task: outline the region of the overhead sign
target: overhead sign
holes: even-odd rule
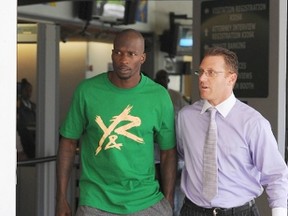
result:
[[[202,2],[201,7],[201,58],[204,54],[206,48],[213,46],[219,46],[227,48],[233,51],[238,55],[239,63],[239,73],[238,80],[234,89],[234,92],[237,97],[268,97],[268,85],[269,75],[268,71],[269,67],[269,0],[240,0],[218,1],[213,1],[206,1]]]

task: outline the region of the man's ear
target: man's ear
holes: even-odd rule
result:
[[[145,62],[146,58],[146,53],[143,53],[141,56],[141,64],[143,64]]]
[[[230,76],[229,82],[231,85],[235,85],[236,81],[237,81],[237,77],[238,77],[237,73],[232,73]]]

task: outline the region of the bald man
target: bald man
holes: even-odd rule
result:
[[[144,38],[140,33],[132,29],[127,29],[118,33],[114,40],[112,53],[113,71],[106,72],[99,75],[83,81],[77,88],[74,94],[72,103],[66,118],[60,129],[61,138],[58,151],[57,162],[57,199],[56,216],[72,215],[66,196],[69,178],[73,164],[77,145],[80,139],[81,173],[79,186],[80,190],[80,201],[76,216],[105,216],[124,215],[143,216],[147,215],[160,216],[172,216],[173,199],[176,174],[176,158],[174,120],[174,112],[172,103],[166,90],[147,77],[141,74],[140,69],[146,58]],[[159,189],[159,183],[155,178],[154,155],[154,142],[159,143],[161,154],[161,167],[163,194]]]

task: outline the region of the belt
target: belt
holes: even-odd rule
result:
[[[252,200],[248,202],[241,206],[230,208],[222,208],[218,207],[206,208],[201,207],[197,205],[191,201],[186,197],[185,196],[185,201],[184,201],[189,207],[198,212],[204,212],[208,215],[214,215],[212,216],[219,215],[232,215],[238,212],[244,211],[249,209],[253,206],[255,205],[255,200]]]

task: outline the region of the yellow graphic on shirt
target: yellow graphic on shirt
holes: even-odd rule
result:
[[[99,146],[96,150],[96,156],[102,149],[102,147],[107,137],[108,137],[109,141],[107,145],[106,145],[104,149],[106,150],[112,148],[116,148],[120,150],[123,145],[121,144],[123,143],[117,143],[117,140],[118,136],[116,135],[110,135],[113,131],[117,134],[125,136],[139,143],[144,143],[143,139],[127,131],[131,128],[135,127],[140,126],[141,122],[141,118],[130,115],[130,112],[133,107],[134,106],[128,105],[123,111],[120,115],[112,117],[113,118],[109,121],[113,122],[107,128],[100,116],[96,116],[95,122],[96,120],[96,122],[102,130],[104,132],[99,142]],[[123,122],[124,121],[130,121],[127,124],[116,128],[117,127],[119,123]]]

